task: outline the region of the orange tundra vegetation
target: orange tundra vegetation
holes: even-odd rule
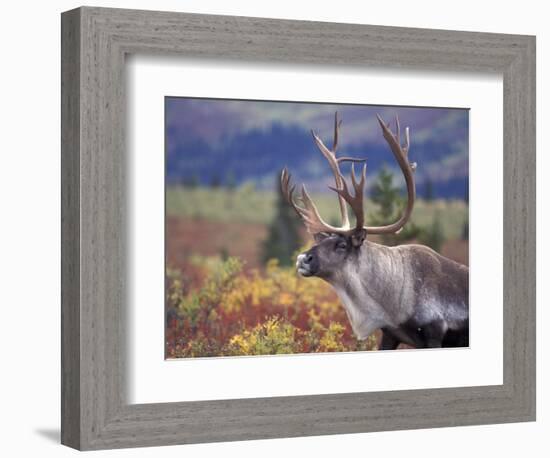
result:
[[[294,268],[279,266],[276,260],[269,261],[265,268],[244,269],[240,258],[232,257],[223,260],[218,257],[191,256],[180,270],[171,268],[167,269],[167,297],[166,358],[281,354],[373,350],[377,349],[377,339],[374,335],[362,342],[355,338],[351,329],[344,309],[329,285],[318,279],[311,278],[305,279],[297,276]]]

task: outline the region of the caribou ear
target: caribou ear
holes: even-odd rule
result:
[[[361,228],[354,231],[351,236],[351,241],[353,246],[356,247],[360,247],[363,243],[366,237],[367,233],[367,232],[365,228]]]

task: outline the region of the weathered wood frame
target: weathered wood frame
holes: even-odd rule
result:
[[[299,436],[525,421],[535,420],[535,37],[527,36],[281,20],[83,7],[62,14],[62,443],[80,450]],[[275,62],[375,66],[501,73],[504,81],[504,385],[491,386],[233,400],[134,405],[125,402],[125,359],[126,243],[125,54],[144,53]]]

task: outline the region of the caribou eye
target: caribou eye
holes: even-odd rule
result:
[[[341,250],[346,250],[347,248],[347,243],[345,241],[341,241],[336,244],[336,249]]]

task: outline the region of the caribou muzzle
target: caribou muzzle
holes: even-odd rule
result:
[[[315,276],[319,269],[319,262],[313,250],[308,251],[298,255],[296,263],[296,268],[299,274],[305,277]]]

